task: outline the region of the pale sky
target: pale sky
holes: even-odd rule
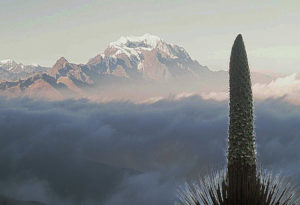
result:
[[[121,36],[132,35],[141,35],[148,33],[158,36],[167,41],[184,47],[194,60],[198,60],[200,64],[205,65],[214,70],[227,69],[231,47],[237,34],[242,32],[247,49],[250,66],[252,70],[280,73],[300,73],[300,0],[294,0],[205,0],[97,0],[0,0],[0,59],[10,58],[25,64],[38,64],[51,67],[59,57],[64,56],[72,63],[85,63],[97,54],[102,53],[109,43],[116,40]]]

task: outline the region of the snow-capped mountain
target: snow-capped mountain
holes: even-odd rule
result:
[[[25,66],[10,60],[2,61],[0,65],[0,78],[5,79],[6,74],[14,75],[11,80],[3,81],[0,85],[1,94],[33,96],[51,98],[64,98],[66,94],[74,96],[86,96],[87,92],[92,90],[98,94],[103,90],[105,85],[113,85],[115,90],[120,90],[125,83],[139,83],[143,85],[148,84],[153,90],[153,85],[163,83],[165,88],[172,88],[172,91],[180,89],[188,88],[187,83],[197,83],[197,85],[193,84],[193,88],[213,88],[220,87],[226,90],[226,86],[228,81],[228,75],[226,71],[215,72],[211,71],[206,67],[201,65],[190,57],[188,53],[180,46],[168,43],[160,38],[149,34],[141,36],[122,37],[118,40],[109,44],[104,52],[92,58],[85,64],[75,64],[68,62],[63,56],[58,60],[51,69],[41,67],[29,66]],[[25,75],[30,77],[19,79]],[[158,90],[163,88],[159,85]],[[133,89],[137,88],[134,85]]]
[[[196,75],[205,70],[209,70],[206,67],[202,66],[196,61],[192,60],[188,53],[183,48],[173,44],[169,44],[158,37],[146,33],[145,35],[138,37],[133,36],[129,37],[122,37],[117,41],[110,43],[107,49],[101,54],[89,60],[88,64],[92,70],[97,70],[103,72],[103,73],[121,77],[150,80],[168,80],[172,78],[181,77],[184,75]]]
[[[33,74],[40,72],[44,72],[48,70],[50,68],[43,67],[39,65],[25,65],[21,63],[18,63],[11,59],[0,60],[0,80],[16,80],[27,77]]]

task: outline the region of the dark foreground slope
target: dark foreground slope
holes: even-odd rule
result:
[[[8,197],[1,195],[0,196],[0,205],[45,205],[45,204],[40,202],[34,201],[28,201],[18,200]]]

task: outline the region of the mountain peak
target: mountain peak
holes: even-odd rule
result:
[[[57,73],[60,69],[65,67],[67,63],[68,64],[69,62],[63,57],[62,57],[58,59],[55,64],[50,70],[50,74],[52,74],[52,75]]]
[[[123,36],[118,40],[114,42],[110,43],[110,47],[115,47],[120,48],[124,47],[133,48],[155,48],[161,41],[162,43],[162,39],[157,36],[147,33],[141,36],[129,36],[125,37]]]
[[[15,63],[15,61],[11,59],[4,59],[0,61],[0,64],[10,64]]]
[[[174,44],[168,43],[157,36],[147,33],[141,36],[134,36],[122,37],[118,40],[109,44],[109,47],[105,49],[103,53],[96,56],[88,61],[88,64],[96,64],[103,61],[107,57],[113,62],[117,59],[121,59],[126,62],[129,60],[130,63],[139,66],[139,70],[142,69],[142,64],[146,63],[153,66],[154,59],[160,63],[164,63],[172,59],[176,59],[183,62],[192,62],[192,60],[187,52],[181,47]],[[151,58],[153,60],[148,60]]]
[[[59,58],[56,62],[56,64],[58,64],[63,65],[61,64],[70,63],[63,57]]]

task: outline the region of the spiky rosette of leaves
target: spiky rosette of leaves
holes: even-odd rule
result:
[[[192,183],[187,183],[183,186],[178,189],[178,201],[174,204],[179,205],[231,205],[229,193],[230,193],[227,173],[224,169],[224,171],[216,172],[213,174],[203,178],[200,178],[199,181]],[[296,187],[291,185],[288,180],[284,178],[279,175],[276,175],[266,171],[260,171],[256,176],[255,186],[249,186],[249,192],[251,193],[249,201],[243,201],[243,204],[260,205],[296,205],[300,204],[300,196],[298,191]]]
[[[205,177],[201,178],[197,181],[192,183],[187,183],[183,186],[178,189],[178,202],[176,202],[176,205],[197,205],[224,204],[227,199],[228,186],[228,182],[226,178],[226,171],[219,171]]]

